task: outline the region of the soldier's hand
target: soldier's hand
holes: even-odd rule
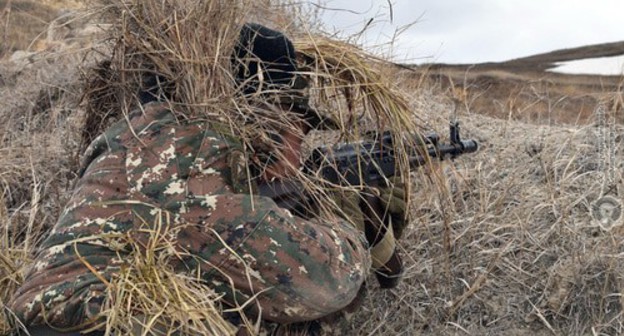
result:
[[[393,288],[398,284],[402,276],[403,270],[402,263],[396,249],[396,244],[393,230],[388,232],[388,225],[391,221],[394,226],[395,219],[387,220],[393,216],[399,216],[405,220],[406,198],[406,193],[393,190],[402,187],[390,183],[388,187],[370,190],[364,193],[360,193],[356,191],[342,190],[333,193],[332,198],[341,209],[343,216],[357,227],[359,231],[364,232],[369,244],[372,266],[376,273],[381,288]],[[398,225],[401,231],[404,226],[401,221]]]
[[[255,181],[250,176],[249,165],[249,161],[243,151],[238,149],[236,149],[231,151],[227,159],[228,167],[230,170],[230,182],[234,193],[242,193],[246,194],[257,193],[257,186]]]
[[[361,198],[359,192],[352,190],[341,189],[341,190],[334,191],[329,195],[333,200],[339,209],[338,215],[353,224],[360,232],[364,232],[365,228],[364,215],[360,206],[360,202]]]
[[[383,187],[378,187],[378,197],[382,206],[381,212],[378,217],[383,218],[384,223],[388,225],[388,219],[391,219],[393,229],[395,238],[399,239],[402,237],[404,230],[409,223],[408,200],[409,196],[405,184],[398,175],[394,177],[390,178],[387,186]]]

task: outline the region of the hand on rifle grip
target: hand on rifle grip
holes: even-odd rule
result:
[[[397,250],[395,237],[392,225],[392,220],[388,220],[389,213],[384,205],[385,201],[382,198],[383,194],[377,188],[369,188],[370,192],[364,193],[364,197],[361,203],[365,217],[365,231],[367,240],[370,246],[370,252],[377,278],[381,288],[393,288],[397,286],[403,274],[403,266]]]
[[[257,193],[258,188],[254,180],[250,178],[249,163],[243,151],[234,148],[227,158],[227,162],[230,173],[230,183],[234,192],[237,193],[243,193],[248,194]]]
[[[332,192],[331,197],[334,201],[341,212],[338,215],[353,224],[356,228],[362,232],[364,231],[364,215],[360,206],[360,193],[353,190],[346,190],[343,189]]]
[[[408,203],[409,199],[408,191],[405,184],[399,176],[393,176],[388,180],[388,184],[385,186],[377,188],[379,200],[381,204],[378,215],[386,226],[391,222],[394,235],[397,240],[401,238],[405,229],[409,223]]]

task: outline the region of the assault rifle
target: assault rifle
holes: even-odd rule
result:
[[[341,185],[359,185],[376,186],[396,173],[397,164],[394,147],[393,134],[387,131],[373,136],[371,140],[354,143],[342,144],[332,147],[324,146],[316,148],[305,162],[303,168],[304,173],[328,184]],[[463,154],[476,152],[479,144],[474,140],[461,140],[459,123],[450,123],[450,143],[441,143],[439,134],[418,135],[413,141],[414,147],[409,149],[409,162],[410,170],[420,167],[434,158],[441,160],[448,158],[452,159]],[[278,180],[259,186],[259,194],[273,198],[279,206],[288,209],[297,213],[301,213],[301,205],[307,203],[308,198],[304,195],[304,189],[298,181],[284,180]]]
[[[397,161],[395,155],[394,135],[389,132],[371,135],[372,140],[361,141],[356,143],[342,144],[332,147],[324,146],[314,149],[312,153],[303,166],[303,172],[317,181],[331,185],[376,186],[383,184],[386,178],[393,176],[397,169]],[[448,158],[452,159],[463,154],[476,152],[479,144],[474,140],[461,140],[459,132],[459,123],[450,123],[450,143],[441,143],[438,135],[434,133],[425,136],[417,135],[413,142],[414,146],[408,149],[410,170],[420,167],[434,158],[441,160]],[[307,194],[301,182],[290,180],[279,180],[258,186],[258,191],[260,195],[271,197],[280,207],[288,209],[294,214],[304,217],[309,217],[314,204],[314,198]],[[398,283],[403,271],[402,261],[396,249],[393,254],[385,265],[375,273],[381,288],[394,288]],[[375,227],[375,223],[369,222],[365,226],[365,235],[372,247],[377,243],[379,238],[384,236],[385,227]],[[380,205],[375,198],[369,198],[365,201],[369,207],[366,211],[379,214]]]

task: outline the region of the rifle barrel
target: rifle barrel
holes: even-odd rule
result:
[[[357,185],[364,184],[370,185],[377,183],[394,174],[396,165],[389,135],[379,141],[360,144],[348,144],[330,149],[326,147],[320,147],[313,151],[312,155],[304,164],[305,170],[308,174],[317,176],[328,183]],[[416,168],[425,164],[433,158],[443,160],[448,157],[453,159],[462,154],[473,153],[478,150],[478,143],[474,140],[460,140],[457,128],[450,143],[439,143],[439,137],[435,134],[425,137],[426,141],[414,147],[409,163],[411,168]],[[306,200],[305,189],[300,182],[292,180],[279,180],[266,183],[259,186],[259,194],[273,198],[280,206],[290,209],[294,208],[299,200]]]

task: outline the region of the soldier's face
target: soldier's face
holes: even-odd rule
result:
[[[306,123],[302,121],[297,121],[286,127],[282,128],[279,134],[279,139],[273,149],[272,154],[275,159],[272,163],[268,165],[263,174],[265,181],[270,181],[277,178],[278,179],[294,176],[301,166],[301,148],[303,140],[309,129]]]

